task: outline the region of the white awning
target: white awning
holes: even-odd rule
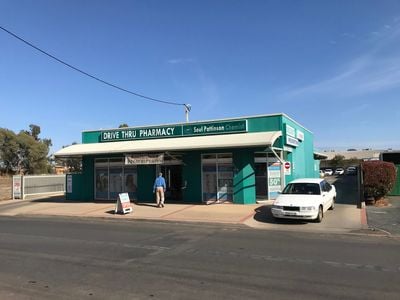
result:
[[[56,157],[65,157],[89,155],[103,154],[120,153],[147,152],[158,152],[178,150],[192,150],[224,148],[245,147],[270,146],[282,135],[282,131],[272,131],[270,132],[242,133],[236,134],[213,135],[205,136],[195,136],[174,138],[154,139],[98,143],[78,144],[69,146],[58,151],[53,155]]]

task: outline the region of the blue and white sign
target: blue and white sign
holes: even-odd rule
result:
[[[287,124],[286,125],[286,135],[293,137],[296,137],[295,130],[294,128]]]
[[[279,163],[275,163],[269,166],[268,167],[268,199],[276,199],[278,195],[281,190],[281,164]]]
[[[290,136],[286,136],[286,144],[289,145],[296,147],[299,146],[300,143],[299,142],[296,138]]]

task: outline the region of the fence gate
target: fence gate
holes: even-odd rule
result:
[[[55,193],[65,193],[65,175],[31,175],[25,176],[17,175],[13,177],[13,189],[12,187],[13,195],[13,199],[25,199],[26,196],[39,195],[43,195]]]

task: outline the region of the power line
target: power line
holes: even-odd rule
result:
[[[162,100],[150,97],[137,93],[131,91],[104,80],[88,73],[54,56],[34,45],[27,41],[10,31],[1,26],[0,25],[0,29],[17,39],[47,56],[68,67],[82,74],[100,82],[104,84],[119,90],[148,100],[160,103],[174,105],[184,106],[185,110],[189,108],[190,112],[190,105],[188,104],[181,103],[170,101]]]

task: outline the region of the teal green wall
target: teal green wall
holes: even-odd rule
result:
[[[80,174],[68,174],[66,177],[66,181],[68,176],[72,176],[72,193],[66,193],[66,200],[80,200],[82,199],[83,185],[84,185],[83,174],[79,173]]]
[[[138,201],[143,202],[154,202],[155,200],[155,196],[153,192],[153,189],[154,181],[156,177],[156,169],[155,165],[140,165],[138,166],[137,167],[137,172],[138,176],[137,179],[137,191]]]
[[[182,179],[183,185],[185,181],[187,182],[186,187],[183,191],[183,201],[190,203],[202,203],[202,188],[201,183],[202,179],[201,166],[201,152],[197,151],[193,152],[189,152],[185,154],[183,158]]]
[[[94,197],[94,161],[93,157],[83,157],[82,162],[82,172],[78,174],[72,174],[72,179],[73,193],[66,193],[66,199],[68,200],[89,201],[93,201]]]
[[[89,132],[82,132],[82,142],[83,144],[88,143],[99,143],[100,141],[100,131],[93,131]]]
[[[389,195],[394,196],[399,196],[400,194],[400,165],[396,165],[397,171],[397,175],[396,182],[394,187],[390,193]]]
[[[94,198],[94,178],[95,174],[94,165],[94,158],[92,157],[83,157],[82,162],[83,166],[83,170],[82,174],[83,174],[84,185],[82,193],[82,196],[83,200],[93,200]]]
[[[293,148],[293,152],[288,154],[287,160],[291,162],[292,169],[291,171],[291,175],[285,175],[285,182],[287,183],[295,179],[304,177],[311,178],[319,178],[319,169],[315,170],[316,166],[314,158],[314,147],[313,134],[308,130],[298,124],[285,116],[283,116],[283,132],[285,135],[285,123],[292,127],[297,131],[298,129],[304,133],[304,141],[301,141],[297,147],[286,145]],[[286,139],[283,139],[284,144]]]
[[[264,116],[232,119],[232,121],[238,120],[242,120],[247,119],[248,125],[248,132],[276,131],[282,130],[282,119],[283,115],[278,115]],[[82,143],[99,143],[100,141],[101,130],[96,131],[88,131],[82,132]],[[184,124],[185,125],[196,124],[194,123],[178,123],[176,124],[171,124],[171,126]],[[211,123],[225,120],[215,120],[208,123]]]
[[[234,177],[233,184],[234,188],[233,193],[233,202],[239,204],[252,204],[256,203],[255,177],[254,166],[254,151],[247,149],[238,149],[233,151]]]
[[[273,115],[275,116],[261,117],[257,117],[247,118],[248,122],[248,132],[254,132],[273,131],[277,131],[282,130],[281,123],[282,125],[282,115]]]

